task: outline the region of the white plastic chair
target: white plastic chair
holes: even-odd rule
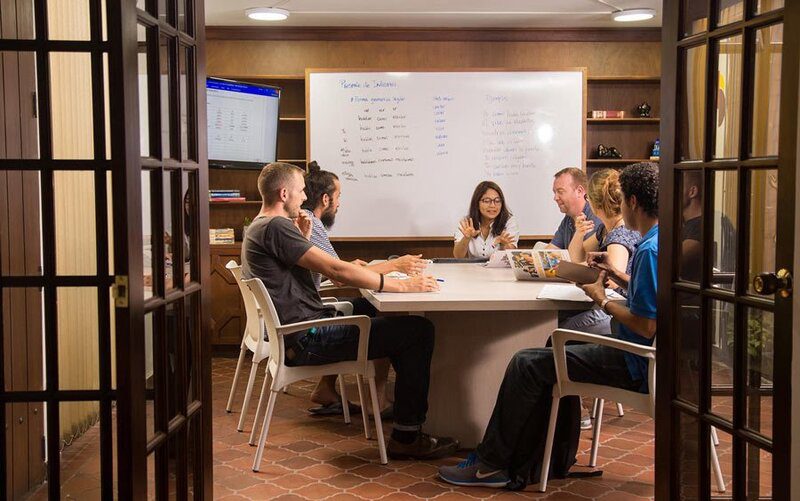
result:
[[[258,367],[261,362],[269,357],[269,345],[265,340],[264,329],[256,303],[249,289],[242,283],[241,270],[239,264],[232,260],[226,264],[226,268],[231,272],[240,290],[246,313],[246,321],[237,364],[226,408],[226,412],[231,412],[236,388],[243,364],[248,351],[253,354],[250,372],[237,428],[241,432],[244,428],[244,423],[250,401]]]
[[[249,288],[242,283],[241,266],[232,259],[225,265],[236,281],[240,291],[245,308],[246,322],[237,363],[225,411],[232,412],[233,401],[240,374],[248,351],[253,353],[251,367],[239,420],[237,426],[238,431],[243,431],[246,415],[249,409],[254,384],[259,364],[269,357],[269,344],[265,339],[265,333],[259,308]],[[351,315],[353,310],[352,304],[345,302],[339,302],[334,298],[322,298],[325,303],[333,306],[345,315]],[[254,445],[256,423],[254,423],[249,442]],[[345,414],[345,422],[350,423],[349,413]],[[287,386],[282,390],[287,393]]]
[[[590,466],[595,467],[603,412],[603,400],[610,400],[627,405],[654,418],[655,414],[655,403],[656,351],[655,344],[651,347],[624,341],[615,338],[556,328],[552,336],[553,352],[557,382],[553,385],[551,410],[538,490],[545,493],[560,400],[564,396],[589,396],[600,399],[594,424]],[[649,393],[640,393],[610,386],[572,381],[568,373],[565,346],[567,341],[577,341],[607,346],[648,358],[648,379]],[[725,492],[725,486],[715,446],[715,434],[712,427],[711,442],[711,454],[712,468],[719,492]]]
[[[373,362],[367,359],[369,336],[371,322],[368,316],[349,316],[328,318],[282,325],[269,295],[262,281],[257,278],[243,281],[252,292],[261,310],[269,342],[270,357],[268,361],[263,390],[267,385],[266,379],[270,380],[270,391],[253,464],[253,471],[259,471],[272,415],[279,390],[286,385],[301,380],[336,374],[355,374],[358,388],[365,436],[371,438],[364,396],[362,377],[366,377],[368,381],[377,435],[381,464],[388,464],[375,379],[375,368]],[[322,365],[293,367],[285,365],[284,335],[304,331],[313,327],[333,326],[336,325],[353,325],[359,329],[359,339],[356,360],[338,362]],[[343,380],[339,377],[346,422],[349,422],[349,413]],[[263,402],[260,402],[256,420],[260,417]]]

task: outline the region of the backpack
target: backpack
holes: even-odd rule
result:
[[[510,481],[506,489],[515,490],[523,490],[529,483],[533,484],[538,483],[540,475],[552,400],[548,398],[545,409],[536,412],[527,426],[515,450],[508,470]],[[578,396],[561,397],[553,444],[548,479],[558,479],[570,476],[600,476],[602,471],[570,475],[569,470],[576,462],[576,457],[580,435],[581,404]],[[544,423],[540,422],[542,416],[546,417]]]

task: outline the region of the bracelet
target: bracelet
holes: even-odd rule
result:
[[[607,304],[611,301],[607,298],[606,298],[601,301],[600,305],[599,305],[602,310],[608,314],[610,314],[606,309]]]
[[[377,292],[382,292],[384,287],[384,276],[381,272],[381,274],[379,274],[380,278],[379,288],[378,288]]]

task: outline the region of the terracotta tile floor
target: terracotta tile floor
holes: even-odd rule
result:
[[[392,461],[385,467],[379,463],[376,441],[364,439],[360,415],[354,415],[352,425],[345,425],[341,417],[315,418],[307,413],[308,397],[315,384],[311,382],[295,383],[287,395],[281,394],[278,398],[260,473],[251,472],[254,449],[247,444],[257,398],[254,394],[244,433],[235,431],[244,391],[243,381],[231,414],[225,412],[226,401],[236,363],[235,359],[216,358],[213,364],[215,499],[234,500],[257,499],[299,499],[366,500],[435,499],[439,500],[496,498],[569,499],[600,499],[612,501],[652,499],[654,479],[654,448],[653,421],[641,414],[628,410],[623,418],[617,416],[613,405],[606,405],[598,464],[605,474],[598,478],[549,481],[547,494],[535,493],[532,487],[521,493],[482,488],[457,488],[441,482],[436,475],[438,465],[456,463],[467,454],[465,450],[459,457],[428,462]],[[581,439],[578,465],[587,465],[591,434],[586,430]],[[391,429],[389,423],[384,423],[387,436]],[[588,470],[579,466],[574,470]]]
[[[236,431],[246,378],[245,372],[231,415],[224,410],[236,362],[233,358],[215,358],[213,362],[214,498],[222,500],[308,499],[353,500],[476,499],[496,498],[505,499],[522,498],[564,500],[595,499],[613,501],[652,499],[654,488],[654,450],[653,421],[640,414],[628,410],[623,418],[616,416],[614,405],[606,405],[598,464],[605,474],[598,478],[549,481],[547,494],[540,494],[530,487],[522,493],[482,488],[463,488],[453,487],[438,480],[436,474],[439,465],[456,463],[466,455],[466,451],[453,458],[430,462],[392,461],[385,466],[379,464],[376,440],[365,440],[359,415],[354,415],[352,425],[345,425],[341,417],[314,418],[307,413],[313,382],[297,383],[278,398],[260,473],[251,471],[254,450],[247,443],[257,400],[257,391],[252,401],[245,432]],[[62,471],[62,499],[99,499],[99,464],[96,444],[98,427],[96,425],[64,451]],[[591,433],[585,430],[580,443],[578,465],[587,465]],[[729,480],[730,457],[721,450],[721,463]],[[573,471],[588,469],[577,465]],[[726,437],[720,437],[726,450]],[[256,388],[260,388],[260,371]],[[391,427],[385,422],[387,435]],[[41,488],[37,494],[43,498]]]

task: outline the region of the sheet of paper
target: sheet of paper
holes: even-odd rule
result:
[[[572,284],[547,284],[542,289],[536,299],[544,299],[564,301],[592,302],[591,298],[588,297],[582,289]],[[624,299],[621,295],[610,289],[606,289],[607,297],[612,300]]]
[[[498,250],[493,253],[490,257],[488,262],[485,265],[486,267],[491,268],[510,268],[511,264],[509,260],[507,252],[502,250]]]

